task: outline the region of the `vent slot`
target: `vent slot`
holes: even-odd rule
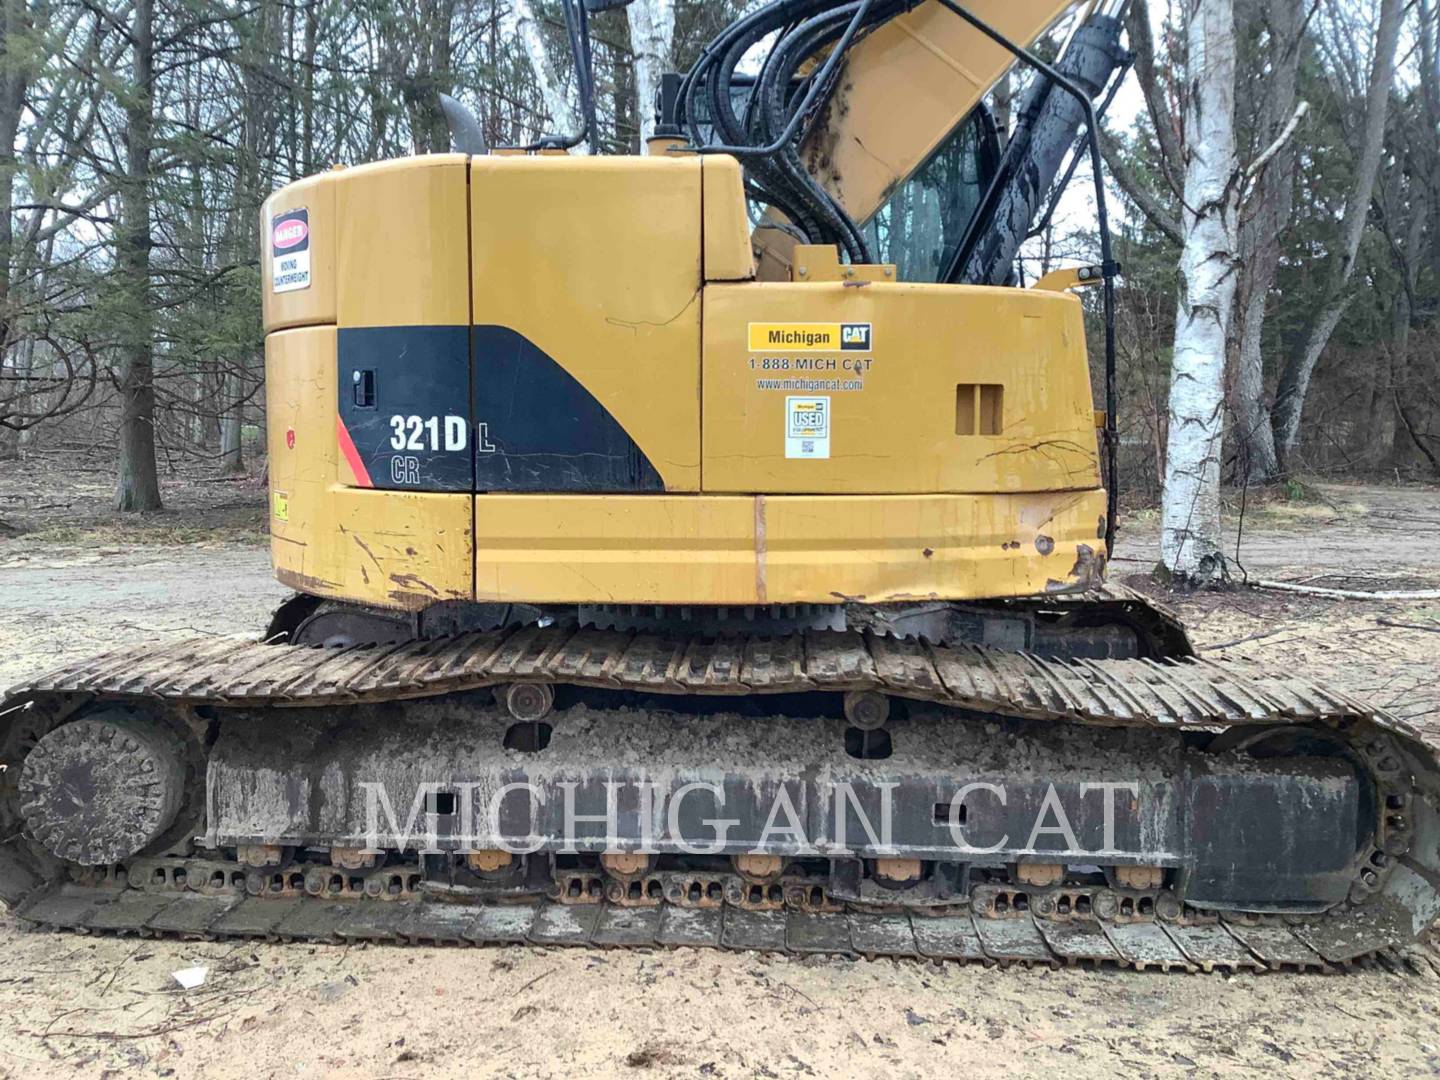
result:
[[[1003,427],[1003,384],[956,384],[956,413],[955,430],[957,435],[977,435],[992,436],[1001,434]]]

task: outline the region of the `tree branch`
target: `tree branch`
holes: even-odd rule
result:
[[[1272,143],[1247,167],[1242,172],[1242,199],[1248,198],[1253,185],[1263,170],[1293,135],[1309,108],[1308,102],[1303,100],[1298,103],[1292,116]]]
[[[1133,0],[1124,18],[1131,51],[1134,55],[1133,67],[1143,94],[1160,150],[1160,166],[1167,182],[1178,198],[1182,195],[1182,185],[1176,178],[1184,171],[1185,161],[1182,152],[1179,134],[1170,123],[1173,113],[1164,100],[1160,90],[1156,68],[1155,47],[1151,28],[1149,8],[1146,0]]]
[[[1168,212],[1155,196],[1144,187],[1119,155],[1117,143],[1108,133],[1102,132],[1100,142],[1102,156],[1110,175],[1130,200],[1138,207],[1145,218],[1177,246],[1183,245],[1183,237],[1178,220]]]

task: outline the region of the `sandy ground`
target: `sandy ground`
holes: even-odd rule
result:
[[[1004,971],[883,961],[797,960],[685,950],[664,953],[523,949],[446,950],[105,940],[32,932],[0,913],[0,1075],[310,1076],[710,1076],[1135,1074],[1408,1075],[1440,1071],[1440,978],[1369,971],[1341,976],[1169,976],[1116,971]],[[166,492],[176,510],[142,523],[117,523],[103,512],[103,484],[60,509],[33,510],[35,492],[0,475],[0,517],[16,534],[0,541],[0,685],[125,639],[258,629],[283,592],[269,577],[258,492],[237,484]],[[1440,681],[1436,677],[1440,603],[1340,603],[1246,590],[1172,598],[1209,655],[1238,655],[1328,679],[1378,698],[1440,741]],[[1331,486],[1320,502],[1247,513],[1241,557],[1250,575],[1363,588],[1440,587],[1440,492]],[[1126,529],[1115,569],[1137,585],[1155,556],[1155,524],[1142,518]],[[169,973],[198,963],[210,969],[203,987],[182,992]]]

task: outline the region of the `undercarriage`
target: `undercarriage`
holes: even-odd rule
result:
[[[1069,619],[1077,652],[1068,658],[846,629],[776,635],[603,629],[559,622],[328,648],[215,639],[119,650],[17,687],[4,703],[1,895],[28,921],[83,930],[210,937],[712,947],[1033,963],[1096,962],[1168,969],[1322,968],[1407,949],[1440,911],[1436,762],[1418,738],[1391,716],[1330,690],[1236,666],[1165,655],[1168,620],[1117,590],[1111,620]],[[1132,634],[1139,658],[1086,657]],[[1047,608],[1045,626],[1067,625]]]

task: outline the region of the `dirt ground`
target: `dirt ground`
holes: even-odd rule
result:
[[[882,961],[798,960],[686,950],[660,953],[502,948],[461,950],[213,944],[101,939],[32,932],[0,913],[0,1076],[144,1074],[162,1076],[714,1076],[719,1077],[1001,1075],[1405,1075],[1440,1072],[1440,978],[1368,971],[1340,976],[1175,976],[1117,971],[1003,971]],[[169,485],[166,514],[121,524],[104,509],[108,479],[20,475],[0,464],[0,684],[130,638],[258,630],[283,592],[269,577],[261,489],[246,483]],[[1165,596],[1143,576],[1155,558],[1156,522],[1140,515],[1124,531],[1115,570],[1180,609],[1201,649],[1327,678],[1377,699],[1440,742],[1440,602],[1329,602],[1248,589],[1186,597]],[[1248,509],[1240,557],[1250,576],[1370,589],[1440,587],[1440,491],[1331,486],[1316,501]],[[181,991],[169,973],[195,964],[209,967],[203,987]]]

